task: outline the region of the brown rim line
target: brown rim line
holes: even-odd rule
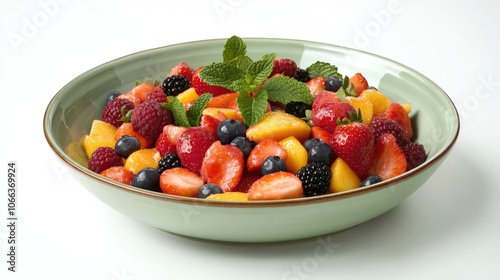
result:
[[[235,201],[207,200],[196,198],[177,196],[145,190],[117,182],[95,173],[75,162],[65,153],[60,151],[50,139],[47,128],[48,112],[52,104],[59,94],[56,94],[49,102],[44,114],[43,123],[44,135],[46,140],[53,151],[58,157],[70,166],[76,171],[95,180],[95,183],[103,183],[109,186],[125,191],[155,199],[188,204],[201,204],[209,206],[257,208],[259,207],[286,206],[332,201],[355,196],[387,188],[413,177],[426,170],[448,155],[450,151],[456,143],[460,130],[460,119],[455,104],[442,88],[429,78],[417,71],[400,63],[387,58],[363,51],[346,47],[303,40],[294,40],[292,41],[313,44],[323,45],[350,50],[385,59],[402,66],[416,73],[431,83],[442,92],[453,107],[454,119],[456,122],[456,129],[452,132],[453,136],[450,142],[445,146],[435,155],[416,168],[390,179],[370,186],[337,193],[326,194],[320,196],[278,200],[248,201],[243,202]],[[157,49],[164,48],[159,47],[129,54],[104,63],[93,68],[88,71],[133,55]],[[203,40],[187,42],[170,45],[164,47],[177,47],[188,44],[195,43],[220,41],[226,39],[208,39]],[[263,40],[290,41],[286,39],[266,38],[247,38],[245,39]],[[78,78],[77,77],[61,88],[59,92]]]

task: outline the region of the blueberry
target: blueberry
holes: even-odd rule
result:
[[[333,153],[331,148],[329,144],[325,142],[321,141],[318,141],[312,145],[308,152],[308,163],[315,162],[328,164],[329,166],[332,161],[333,157]]]
[[[222,144],[227,144],[231,143],[232,140],[239,136],[245,136],[246,132],[246,128],[242,122],[234,119],[226,119],[220,123],[217,129],[217,135]]]
[[[377,90],[378,92],[378,89],[376,87],[372,86],[368,86],[367,90],[368,89]]]
[[[311,138],[307,139],[304,143],[304,146],[307,151],[309,152],[314,145],[318,142],[320,141],[322,141],[317,138]]]
[[[208,183],[201,187],[198,193],[198,198],[205,198],[211,195],[212,194],[216,194],[223,193],[222,189],[217,185],[216,184]]]
[[[287,169],[286,164],[284,160],[278,156],[270,156],[265,159],[261,167],[261,175],[265,175],[273,173],[280,171],[286,171]]]
[[[160,189],[159,182],[160,174],[157,169],[149,167],[147,167],[142,169],[138,172],[134,176],[132,180],[131,185],[142,189],[159,192],[162,192],[161,187]]]
[[[368,186],[373,184],[378,183],[382,181],[381,177],[377,175],[370,175],[362,182],[361,182],[360,186],[363,187]]]
[[[336,76],[330,76],[332,77],[328,77],[325,81],[325,90],[336,92],[342,87],[343,83],[343,82],[342,78],[334,77]]]
[[[247,138],[244,136],[237,136],[232,140],[230,144],[235,146],[242,151],[243,154],[245,158],[246,159],[254,147],[255,145],[255,143],[251,141]]]
[[[132,136],[125,135],[121,137],[121,138],[117,140],[114,147],[117,152],[124,158],[128,158],[129,155],[138,150],[141,148],[140,142],[139,141],[136,137]]]
[[[118,96],[122,94],[122,92],[120,91],[112,91],[108,93],[105,101],[106,104],[112,100],[118,97]]]

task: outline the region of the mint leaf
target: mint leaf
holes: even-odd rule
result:
[[[238,95],[237,102],[238,107],[242,115],[245,124],[249,125],[248,126],[256,124],[264,115],[266,111],[267,106],[267,102],[268,96],[266,90],[259,90],[255,96],[251,98],[250,94],[245,93],[241,93]]]
[[[187,117],[185,108],[184,107],[182,103],[175,97],[170,96],[167,103],[162,103],[162,106],[173,114],[174,120],[176,126],[181,126],[189,128],[191,126]]]
[[[236,91],[236,89],[231,88],[233,82],[244,79],[245,77],[244,72],[238,68],[234,66],[228,64],[222,63],[213,63],[213,64],[205,66],[199,73],[203,81],[211,85],[220,86]]]
[[[237,57],[233,60],[227,63],[228,64],[236,67],[241,70],[241,71],[246,72],[249,67],[253,62],[253,60],[249,57],[245,55],[243,56],[239,56]]]
[[[271,78],[262,86],[261,90],[266,90],[269,100],[276,101],[285,104],[292,101],[302,102],[306,104],[312,104],[313,98],[308,87],[303,83],[298,81],[293,78],[284,76],[276,76]]]
[[[187,111],[186,113],[188,122],[192,126],[199,126],[202,113],[209,101],[211,100],[212,96],[211,94],[205,93],[207,94],[203,94],[198,97]]]
[[[343,77],[337,72],[338,68],[330,63],[318,61],[306,68],[306,70],[311,78],[319,77],[323,77],[327,78],[333,76],[340,78]]]
[[[269,54],[265,54],[262,56],[262,60],[266,60],[271,59],[269,60],[274,60],[275,57],[276,59],[276,53],[271,53]]]
[[[223,63],[232,63],[230,62],[240,57],[242,57],[246,55],[246,45],[244,41],[240,38],[236,36],[233,36],[226,40],[226,41],[223,52],[222,57],[223,55]]]
[[[263,83],[268,78],[272,71],[273,67],[273,60],[271,59],[263,59],[254,62],[248,67],[246,75],[246,80],[248,84],[255,88],[259,85]]]
[[[344,101],[347,96],[357,97],[357,95],[354,91],[354,87],[350,82],[350,80],[348,76],[345,76],[343,80],[343,83],[341,88],[336,92],[337,96],[342,100],[340,101]]]

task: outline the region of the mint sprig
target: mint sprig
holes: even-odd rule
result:
[[[207,93],[199,96],[189,108],[186,113],[189,124],[194,127],[194,126],[198,126],[200,125],[200,121],[203,111],[210,100],[211,100],[212,96],[212,95]]]
[[[212,96],[211,94],[201,94],[195,101],[187,111],[182,103],[175,97],[170,96],[167,103],[162,103],[162,106],[173,114],[174,120],[175,125],[190,128],[188,127],[192,127],[199,126],[202,113],[209,101],[211,100]]]
[[[257,123],[264,115],[266,111],[268,96],[266,90],[259,90],[253,97],[246,93],[239,93],[237,99],[237,103],[241,113],[242,117],[247,125],[253,125]]]
[[[306,68],[306,70],[311,78],[319,77],[323,77],[327,78],[333,76],[340,78],[342,77],[342,75],[338,73],[338,69],[336,66],[326,62],[317,61]]]
[[[356,97],[358,96],[354,91],[354,87],[352,83],[350,83],[350,80],[348,76],[345,76],[343,80],[343,83],[341,88],[336,93],[339,98],[343,101],[348,96]]]
[[[267,90],[268,100],[279,102],[285,104],[293,101],[306,103],[307,104],[312,104],[313,98],[307,86],[303,83],[298,81],[293,78],[288,77],[284,76],[276,76],[271,78],[262,86],[262,90]]]

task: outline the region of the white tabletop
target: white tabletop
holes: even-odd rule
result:
[[[0,216],[2,223],[0,227],[0,279],[91,279],[95,280],[174,279],[432,279],[440,280],[500,279],[500,192],[497,162],[500,158],[498,145],[500,110],[500,26],[498,1],[489,0],[469,1],[412,1],[408,0],[348,1],[252,1],[230,0],[162,1],[117,1],[26,0],[22,1],[0,1],[1,36],[0,69],[0,161],[1,167]],[[317,240],[274,245],[234,245],[195,241],[163,232],[139,223],[106,206],[84,189],[56,160],[43,135],[42,118],[46,106],[55,93],[74,77],[97,65],[136,51],[187,41],[214,38],[226,38],[232,35],[243,37],[271,37],[301,39],[350,46],[388,57],[411,67],[431,78],[446,91],[458,107],[462,122],[459,140],[444,164],[425,185],[392,211],[352,229],[325,237],[322,244]],[[7,163],[10,159],[16,161],[18,168],[16,254],[16,273],[7,270],[9,232],[7,217]],[[317,249],[326,241],[329,245],[326,255],[316,255]]]

